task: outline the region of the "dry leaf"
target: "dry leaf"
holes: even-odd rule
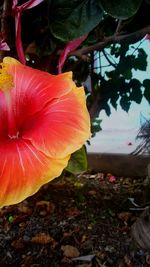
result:
[[[22,202],[23,203],[19,203],[17,206],[18,211],[25,214],[30,215],[32,214],[32,209],[29,207],[28,207],[26,203]]]
[[[36,204],[36,206],[41,212],[44,208],[44,212],[46,210],[47,213],[53,213],[55,209],[55,205],[52,203],[48,201],[43,201],[45,200],[41,201],[38,201]]]
[[[24,248],[24,243],[22,239],[20,238],[16,240],[14,240],[11,244],[11,246],[15,248],[16,249],[20,249]]]
[[[66,246],[61,246],[61,250],[62,250],[65,257],[72,258],[77,257],[81,254],[80,253],[77,248],[69,245],[64,245]]]
[[[131,220],[132,214],[131,212],[122,212],[118,214],[118,218],[125,222],[128,222],[129,220],[130,218]]]
[[[146,262],[149,266],[150,264],[150,255],[148,255],[150,254],[146,255]]]
[[[94,190],[90,190],[89,192],[88,190],[88,195],[93,196],[94,196],[98,193]]]
[[[56,241],[48,234],[44,233],[40,233],[38,234],[33,237],[32,236],[31,242],[41,244],[47,244],[51,243],[54,244],[55,243],[56,245]]]

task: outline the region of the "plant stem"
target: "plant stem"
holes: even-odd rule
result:
[[[9,39],[9,31],[8,22],[8,18],[11,14],[12,12],[12,0],[4,0],[3,7],[3,12],[1,18],[1,33],[3,38],[7,43]],[[0,62],[2,62],[5,55],[6,51],[0,51]]]

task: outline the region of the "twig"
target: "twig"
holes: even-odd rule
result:
[[[4,0],[3,7],[3,12],[1,18],[1,33],[3,37],[3,39],[7,42],[8,42],[9,36],[8,18],[9,15],[10,17],[12,10],[12,0]],[[5,51],[0,51],[0,62],[1,62],[5,54]]]
[[[105,57],[109,64],[115,68],[116,68],[116,64],[113,63],[108,56],[105,51],[104,49],[103,52],[103,53]]]
[[[125,41],[131,43],[139,41],[139,39],[143,38],[146,34],[150,34],[150,25],[146,27],[135,32],[129,34],[119,35],[114,35],[107,37],[104,38],[104,40],[86,48],[82,48],[77,50],[70,53],[69,56],[76,56],[80,58],[84,57],[82,56],[89,53],[93,51],[100,51],[106,47],[108,45],[114,43],[121,43]]]
[[[118,23],[116,28],[115,35],[118,35],[119,34],[121,29],[122,29],[122,20],[120,20],[122,19],[118,20]]]
[[[142,40],[141,40],[137,47],[136,47],[132,53],[132,55],[136,52],[141,45],[146,39]]]

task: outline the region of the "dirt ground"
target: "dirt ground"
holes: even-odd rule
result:
[[[140,217],[145,207],[149,205],[149,198],[150,192],[148,182],[146,177],[141,178],[119,177],[115,177],[110,174],[96,173],[85,173],[76,177],[70,177],[66,175],[41,188],[38,193],[17,205],[6,207],[0,210],[0,267],[5,267],[9,266],[18,267],[110,267],[143,267],[150,266],[150,255],[147,250],[137,246],[131,235],[131,227]]]

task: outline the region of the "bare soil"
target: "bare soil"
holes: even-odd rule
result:
[[[145,207],[149,205],[149,198],[150,194],[149,185],[146,177],[139,178],[121,177],[113,177],[116,179],[111,182],[111,174],[95,173],[85,173],[76,177],[65,177],[57,179],[43,187],[38,193],[17,205],[6,207],[0,210],[0,267],[6,267],[10,266],[17,267],[88,267],[111,267],[143,267],[150,266],[150,259],[149,252],[145,249],[138,247],[131,234],[131,227],[141,215]]]

